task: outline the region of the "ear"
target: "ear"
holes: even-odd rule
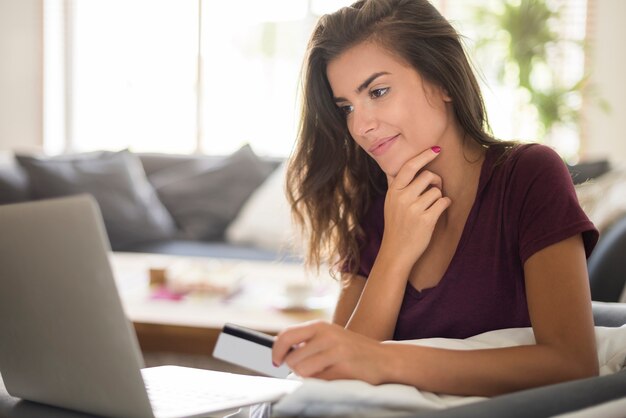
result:
[[[443,88],[440,88],[440,92],[442,96],[443,101],[447,103],[451,103],[452,101],[452,99],[449,94],[447,90]]]
[[[447,90],[441,86],[437,84],[425,82],[424,80],[422,81],[423,85],[424,91],[428,98],[436,98],[437,100],[441,99],[445,103],[451,103],[452,99],[449,94]]]

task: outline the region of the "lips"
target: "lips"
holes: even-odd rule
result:
[[[395,141],[399,137],[399,133],[397,135],[380,139],[375,142],[368,150],[369,153],[375,155],[373,156],[378,156],[383,154]]]

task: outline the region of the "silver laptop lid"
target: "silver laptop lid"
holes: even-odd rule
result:
[[[8,393],[21,398],[96,414],[117,417],[149,417],[153,415],[141,375],[142,357],[131,325],[124,314],[108,259],[109,246],[99,209],[94,199],[86,195],[12,205],[0,206],[0,370]]]

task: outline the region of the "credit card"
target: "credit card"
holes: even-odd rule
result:
[[[264,375],[279,378],[286,378],[292,371],[284,364],[278,367],[273,366],[271,355],[274,340],[273,336],[258,331],[232,324],[225,324],[222,331],[219,336],[213,352],[213,356],[218,359],[246,368]]]

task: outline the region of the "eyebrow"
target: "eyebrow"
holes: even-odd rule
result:
[[[358,86],[356,90],[357,94],[361,93],[364,90],[376,79],[381,76],[390,74],[389,72],[383,71],[382,72],[378,72],[374,73],[371,75],[364,81]],[[334,100],[336,103],[339,102],[346,101],[346,99],[342,97],[335,97]]]

